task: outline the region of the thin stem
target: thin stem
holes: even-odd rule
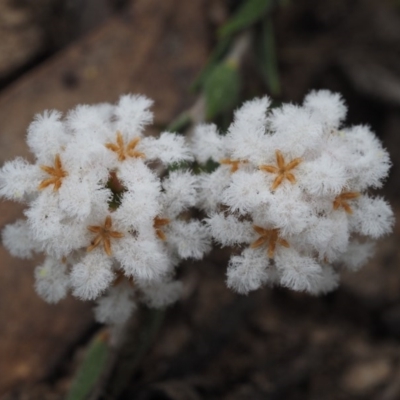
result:
[[[132,321],[127,331],[130,335],[126,335],[116,355],[119,362],[114,369],[107,383],[107,387],[103,387],[104,390],[99,391],[99,394],[105,393],[105,398],[118,398],[126,388],[129,382],[153,343],[161,327],[165,317],[166,309],[153,309],[143,308],[139,321],[140,329],[137,329],[138,321]],[[95,396],[92,400],[98,399]]]

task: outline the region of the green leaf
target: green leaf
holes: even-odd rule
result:
[[[186,112],[185,112],[181,114],[174,120],[168,125],[167,130],[170,132],[182,133],[186,129],[190,126],[192,122],[190,114]]]
[[[269,89],[272,96],[279,96],[281,93],[281,89],[278,64],[277,60],[273,25],[271,17],[267,17],[263,22],[261,28],[261,32],[256,42],[259,64],[262,75]]]
[[[233,16],[230,20],[221,27],[218,34],[222,37],[226,37],[231,36],[244,29],[252,25],[262,19],[271,9],[274,4],[274,0],[244,0],[242,5]]]
[[[286,8],[284,7],[289,7],[291,5],[292,1],[293,0],[279,0],[281,1],[279,3],[281,7]]]
[[[168,169],[169,172],[171,172],[179,170],[186,170],[190,169],[191,165],[192,164],[187,161],[182,161],[178,162],[175,162],[171,164],[169,164]]]
[[[207,79],[214,69],[226,54],[230,47],[232,42],[232,38],[228,37],[223,39],[218,42],[215,48],[211,54],[208,61],[206,65],[203,69],[200,74],[192,85],[191,89],[195,91],[199,90]]]
[[[140,329],[129,334],[120,350],[118,362],[114,371],[105,389],[105,398],[110,399],[117,399],[121,394],[131,380],[134,373],[153,344],[156,337],[161,327],[165,317],[165,309],[154,309],[142,308],[142,315],[138,315]]]
[[[216,162],[211,159],[208,159],[206,163],[202,164],[201,164],[197,162],[193,163],[193,165],[192,172],[196,175],[198,175],[204,173],[211,173],[217,169],[220,165],[220,164]]]
[[[98,381],[105,367],[109,352],[108,340],[108,336],[105,331],[101,331],[92,341],[89,346],[82,364],[72,384],[69,392],[65,400],[85,400],[91,392]]]
[[[210,120],[214,118],[218,115],[235,107],[238,102],[241,83],[237,65],[228,61],[215,67],[213,71],[205,82],[204,88],[206,103],[206,119]]]

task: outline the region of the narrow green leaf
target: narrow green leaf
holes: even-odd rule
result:
[[[171,172],[179,170],[186,170],[190,169],[191,165],[191,163],[187,161],[179,161],[181,162],[176,162],[168,165],[168,171]]]
[[[271,17],[267,17],[262,23],[261,32],[257,40],[258,53],[259,63],[262,75],[269,89],[272,96],[279,96],[281,92],[281,88],[279,75],[279,71],[276,52],[274,32],[273,25]]]
[[[229,38],[224,38],[220,40],[217,44],[215,48],[212,52],[206,65],[201,72],[192,85],[191,89],[195,91],[199,90],[207,79],[214,69],[226,54],[230,48],[232,41],[232,37],[227,37]]]
[[[245,0],[241,6],[229,21],[222,26],[219,31],[220,37],[226,37],[231,36],[244,29],[252,25],[263,18],[270,10],[274,4],[274,0]]]
[[[174,120],[168,125],[167,130],[170,132],[183,133],[184,130],[188,128],[191,124],[192,123],[190,114],[186,112],[185,112],[181,114]]]
[[[65,400],[85,400],[91,392],[98,381],[105,367],[109,352],[108,340],[108,336],[105,331],[101,331],[92,341],[86,351],[86,354],[82,364],[79,369],[68,394]]]
[[[163,323],[165,315],[165,309],[146,309],[142,310],[143,314],[140,318],[140,330],[131,333],[127,338],[121,349],[119,356],[119,361],[105,390],[105,398],[116,399],[119,397],[129,383],[135,371],[143,360],[144,357],[151,347]]]
[[[241,84],[240,77],[237,66],[234,63],[226,62],[215,67],[213,71],[205,82],[204,88],[206,103],[206,119],[211,120],[216,116],[235,107],[238,102]]]

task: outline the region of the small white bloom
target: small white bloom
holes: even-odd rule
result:
[[[167,241],[169,246],[183,259],[191,258],[196,259],[201,259],[206,252],[210,251],[210,242],[209,233],[206,227],[199,221],[192,221],[188,222],[184,221],[175,221],[170,223],[167,233]]]
[[[33,239],[32,234],[25,220],[19,220],[13,224],[10,224],[5,227],[2,232],[2,242],[3,244],[13,256],[18,257],[24,259],[28,259],[33,256],[33,252],[38,250],[38,243]]]
[[[120,284],[110,288],[108,292],[97,300],[97,305],[94,310],[96,319],[98,322],[105,323],[109,325],[120,325],[126,322],[135,310],[137,306],[133,299],[134,291],[129,282],[123,282]]]
[[[237,243],[250,243],[255,240],[255,232],[253,228],[253,224],[249,221],[241,221],[233,215],[228,215],[226,216],[222,213],[217,213],[212,215],[206,220],[208,225],[210,228],[213,238],[223,246],[232,246]]]
[[[215,128],[202,126],[198,131],[192,144],[197,160],[203,162],[209,159],[221,165],[213,172],[201,178],[201,200],[199,204],[209,215],[207,223],[214,239],[222,245],[236,246],[237,251],[243,248],[241,254],[232,256],[228,269],[228,286],[242,293],[257,289],[265,282],[278,282],[283,286],[313,294],[324,293],[335,288],[339,279],[339,263],[343,263],[355,270],[372,252],[363,245],[354,246],[354,237],[361,235],[376,238],[388,233],[393,225],[393,214],[388,204],[380,198],[372,199],[365,194],[366,189],[380,187],[388,172],[390,161],[388,155],[375,135],[365,126],[347,128],[342,125],[347,110],[340,95],[325,91],[313,91],[306,97],[303,105],[283,104],[280,108],[269,109],[270,103],[267,98],[257,99],[246,103],[235,113],[235,117],[225,136],[219,136]],[[202,142],[201,133],[210,137],[218,151]]]
[[[213,124],[199,124],[195,129],[194,133],[192,137],[192,141],[191,146],[197,150],[195,154],[196,159],[201,163],[205,163],[211,158],[215,160],[220,160],[224,158],[226,153],[225,144],[222,136],[218,132],[217,127]]]
[[[228,267],[227,274],[227,285],[239,293],[244,294],[259,288],[267,282],[269,278],[268,268],[269,264],[269,259],[265,257],[265,253],[259,250],[253,250],[248,248],[243,251],[241,255],[231,257]]]
[[[56,303],[67,295],[69,287],[69,279],[67,273],[67,264],[61,260],[59,260],[47,257],[43,265],[39,266],[35,269],[35,288],[40,297],[41,297],[46,301],[50,303]]]
[[[81,261],[72,268],[70,280],[74,295],[84,300],[91,300],[95,299],[107,289],[114,279],[114,275],[112,271],[112,264],[110,259],[105,257],[104,256],[101,250],[96,250],[89,253],[83,257]]]
[[[163,280],[165,281],[140,284],[141,300],[150,307],[155,308],[159,308],[167,306],[177,301],[181,296],[182,290],[182,286],[181,282],[175,281]]]
[[[1,196],[7,199],[21,202],[25,202],[29,200],[30,196],[37,191],[38,183],[41,176],[41,172],[39,168],[30,164],[22,158],[19,157],[14,160],[6,162],[0,170],[0,196]]]
[[[346,116],[347,112],[347,109],[341,96],[337,93],[333,93],[327,90],[320,90],[318,91],[312,91],[304,98],[304,105],[305,109],[310,110],[315,117],[320,119],[323,124],[329,129],[339,129],[341,124]]]
[[[28,130],[28,145],[35,157],[35,163],[31,164],[20,158],[5,164],[0,171],[0,197],[24,202],[28,205],[24,212],[26,220],[6,227],[3,232],[3,242],[13,255],[25,258],[31,257],[34,252],[44,252],[47,257],[45,263],[36,270],[36,290],[46,301],[55,302],[71,291],[73,295],[84,300],[97,300],[96,317],[99,321],[115,325],[123,323],[131,314],[138,298],[159,307],[177,299],[180,284],[172,281],[173,270],[183,258],[201,258],[210,247],[209,231],[200,221],[192,221],[188,210],[199,202],[199,179],[187,171],[168,172],[169,164],[191,161],[193,157],[183,137],[165,131],[157,137],[145,136],[144,129],[153,121],[153,114],[149,109],[153,102],[143,96],[127,95],[121,97],[117,104],[80,105],[66,114],[65,118],[59,111],[47,111],[35,118]]]
[[[375,247],[374,243],[370,242],[361,243],[355,240],[352,242],[350,242],[348,247],[345,253],[343,253],[339,261],[343,263],[349,270],[354,271],[358,270],[372,257],[374,253]]]

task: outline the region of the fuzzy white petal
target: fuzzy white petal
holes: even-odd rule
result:
[[[356,229],[362,234],[374,238],[378,238],[390,232],[394,224],[394,219],[393,212],[389,204],[381,198],[371,198],[367,196],[362,196],[358,201],[358,205],[356,206],[351,220]]]
[[[67,272],[66,264],[62,263],[62,261],[47,257],[43,265],[39,266],[35,269],[35,288],[40,297],[49,303],[56,303],[60,300],[66,297],[69,287],[69,279]]]
[[[25,259],[25,258],[29,259],[33,256],[33,252],[39,250],[38,245],[33,238],[29,229],[28,223],[24,220],[18,220],[17,222],[5,226],[2,232],[2,242],[5,247],[13,256]]]
[[[207,228],[199,221],[192,221],[188,222],[176,220],[169,224],[167,234],[167,241],[177,252],[181,258],[186,259],[186,258],[201,259],[205,253],[209,252],[211,248],[211,239]]]
[[[145,126],[149,124],[153,121],[153,114],[149,109],[153,103],[153,101],[144,96],[138,95],[123,95],[114,110],[115,121],[115,130],[122,133],[127,141],[131,140],[136,136],[140,135]]]
[[[91,300],[95,299],[103,293],[114,279],[114,275],[112,271],[112,264],[110,258],[105,255],[103,251],[98,248],[87,254],[81,261],[72,268],[71,275],[71,284],[74,296],[81,298],[83,300]]]
[[[191,139],[191,146],[193,149],[195,154],[196,160],[202,163],[206,163],[210,159],[218,162],[225,157],[226,153],[225,145],[223,136],[219,134],[216,125],[212,124],[201,124],[196,127],[194,131],[193,135]]]
[[[338,128],[340,124],[344,119],[347,113],[347,109],[342,98],[339,94],[331,92],[327,90],[311,91],[305,98],[304,103],[304,107],[309,110],[324,122],[328,128],[333,129]]]
[[[256,290],[268,281],[269,277],[268,270],[269,260],[265,252],[260,250],[254,250],[248,248],[243,251],[241,255],[237,256],[232,256],[229,263],[227,273],[227,286],[242,294],[246,294],[250,291]]]
[[[210,229],[213,238],[224,246],[231,246],[235,244],[246,243],[250,243],[255,240],[253,225],[250,221],[241,221],[233,215],[225,215],[221,213],[217,213],[210,216],[206,221]]]
[[[42,114],[36,115],[34,120],[30,125],[28,129],[27,140],[27,144],[40,162],[45,163],[53,160],[55,154],[60,152],[62,147],[67,144],[69,137],[61,120],[62,114],[57,111],[46,111]]]
[[[0,170],[0,195],[6,199],[22,202],[27,201],[31,195],[38,191],[38,187],[40,183],[43,174],[37,166],[29,164],[27,161],[19,157],[14,160],[5,163]]]
[[[198,200],[198,178],[189,172],[187,171],[175,171],[170,173],[168,178],[163,181],[164,194],[163,199],[167,215],[171,217],[175,217],[180,213],[190,207],[195,206]]]
[[[148,160],[153,160],[157,159],[166,164],[170,164],[185,161],[190,161],[194,159],[188,147],[183,136],[178,135],[168,132],[163,132],[158,139],[150,138],[145,138],[143,141],[143,150]]]
[[[105,323],[109,325],[120,325],[126,322],[135,310],[136,308],[136,304],[132,298],[133,293],[133,289],[128,283],[124,282],[114,287],[111,287],[109,291],[103,296],[97,300],[97,304],[94,310],[96,320],[101,323]]]
[[[158,282],[145,283],[139,284],[141,291],[142,295],[142,299],[149,307],[154,308],[161,308],[167,306],[176,302],[181,297],[182,293],[182,286],[181,282],[175,281],[162,281]]]
[[[297,252],[289,248],[277,252],[277,254],[275,258],[276,266],[281,276],[280,281],[281,285],[296,291],[301,291],[314,292],[324,278],[322,268],[315,260],[310,257],[302,256]]]

